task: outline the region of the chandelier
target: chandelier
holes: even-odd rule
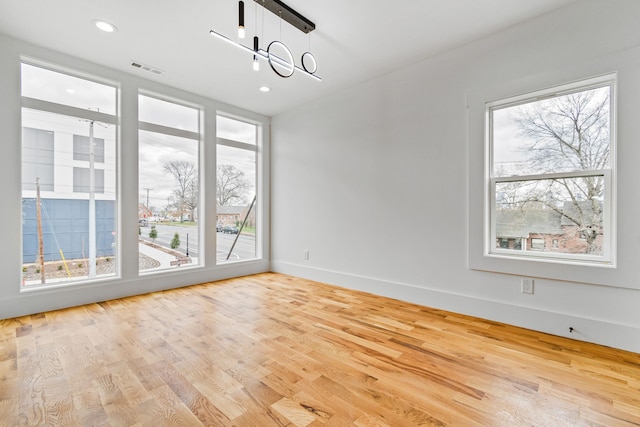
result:
[[[238,42],[214,30],[210,30],[210,35],[235,46],[253,56],[253,69],[257,71],[260,69],[260,60],[266,61],[274,72],[281,77],[286,78],[290,77],[297,72],[319,81],[323,80],[316,75],[317,63],[313,54],[307,50],[302,55],[298,66],[295,61],[293,55],[288,47],[281,40],[274,40],[269,43],[266,49],[260,48],[260,40],[257,34],[257,21],[256,25],[256,34],[253,38],[253,47],[247,46],[240,41],[246,38],[245,26],[244,1],[240,0],[238,4]],[[256,4],[273,13],[307,35],[315,29],[315,24],[280,0],[253,0]]]

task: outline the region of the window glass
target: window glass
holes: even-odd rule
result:
[[[611,189],[612,182],[611,157],[613,142],[611,137],[613,80],[609,78],[567,88],[555,88],[528,99],[493,103],[489,108],[491,136],[491,235],[495,243],[489,252],[494,253],[579,260],[610,261],[613,238],[611,223],[613,202]],[[509,239],[521,240],[522,245],[512,245],[502,242]]]
[[[116,87],[106,85],[82,78],[32,65],[23,62],[21,69],[22,96],[83,109],[89,109],[112,115],[116,115]]]
[[[175,116],[196,118],[191,130],[198,130],[199,110],[140,95],[140,111],[148,109],[149,105],[153,105],[153,116],[145,117],[167,128],[164,133],[139,129],[139,192],[138,209],[140,264],[140,272],[148,273],[199,265],[201,249],[199,221],[200,198],[199,155],[200,140],[178,136],[180,129],[177,123],[188,123],[180,120]]]
[[[54,191],[54,132],[50,130],[23,127],[22,148],[22,190],[36,190],[36,181],[38,181],[41,191]]]
[[[91,169],[89,168],[73,167],[73,192],[89,193],[93,190],[96,194],[100,194],[104,193],[104,170],[98,169],[94,169],[94,184],[90,182]]]
[[[217,259],[219,263],[242,260],[253,259],[257,257],[256,243],[257,229],[257,170],[256,166],[257,158],[257,152],[253,149],[246,149],[228,146],[218,143],[217,150],[216,203],[217,209]],[[256,125],[249,125],[254,127],[253,134],[256,133]]]
[[[79,282],[116,276],[118,256],[116,241],[117,236],[116,151],[116,126],[83,118],[54,113],[56,105],[49,105],[47,111],[22,108],[23,137],[22,146],[22,263],[22,286],[26,288]],[[101,140],[101,163],[77,159],[75,155],[78,137],[84,140],[89,157],[97,151],[96,142]],[[104,103],[103,92],[99,90],[97,104]],[[115,112],[115,89],[111,87],[113,95],[112,103]],[[32,95],[40,93],[33,87],[28,88]],[[53,78],[50,85],[60,84],[58,80]],[[56,75],[52,70],[44,75]],[[90,101],[91,94],[85,94]]]
[[[217,118],[217,137],[255,145],[257,142],[257,126],[253,124],[227,117],[218,115]]]
[[[91,141],[89,137],[81,135],[74,135],[73,146],[74,154],[73,156],[74,160],[81,160],[90,161],[90,154],[94,154],[94,162],[104,163],[104,139],[94,137],[92,146],[90,142]]]
[[[597,198],[588,199],[578,196],[585,185],[585,180],[604,180],[603,175],[577,178],[549,179],[496,183],[497,204],[495,218],[495,233],[498,238],[517,238],[528,240],[528,246],[536,250],[560,253],[603,255],[603,240],[605,236],[603,213],[605,209],[604,200],[604,192],[600,191]],[[558,245],[543,245],[545,239],[558,241]],[[535,239],[542,239],[543,244],[533,245]],[[527,250],[524,246],[521,250]]]
[[[147,96],[139,95],[139,120],[145,122],[193,132],[199,132],[199,110],[197,109]]]
[[[606,86],[507,107],[493,109],[493,170],[494,176],[526,175],[587,170],[600,170],[609,168],[610,156],[610,87]]]

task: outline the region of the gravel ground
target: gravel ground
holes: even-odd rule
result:
[[[70,276],[84,276],[88,275],[88,271],[87,260],[69,260],[66,269],[62,261],[45,262],[45,275],[47,279],[64,278]],[[115,271],[115,261],[111,258],[103,257],[96,260],[96,275],[102,275],[113,274]],[[39,280],[41,276],[38,264],[25,264],[23,267],[23,272],[22,276],[24,281]],[[143,254],[139,254],[139,264],[140,270],[144,270],[154,268],[160,265],[158,261]]]

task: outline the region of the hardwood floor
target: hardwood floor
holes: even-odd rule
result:
[[[406,426],[413,425],[498,426],[640,426],[640,355],[531,331],[273,273],[252,276],[0,321],[0,426],[203,426]]]

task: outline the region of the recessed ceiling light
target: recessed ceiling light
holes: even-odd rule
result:
[[[265,92],[270,92],[271,88],[267,86],[262,86],[258,89],[262,92],[267,93]]]
[[[101,20],[95,20],[94,23],[96,27],[102,31],[110,33],[115,32],[117,29],[114,25],[108,22]]]

